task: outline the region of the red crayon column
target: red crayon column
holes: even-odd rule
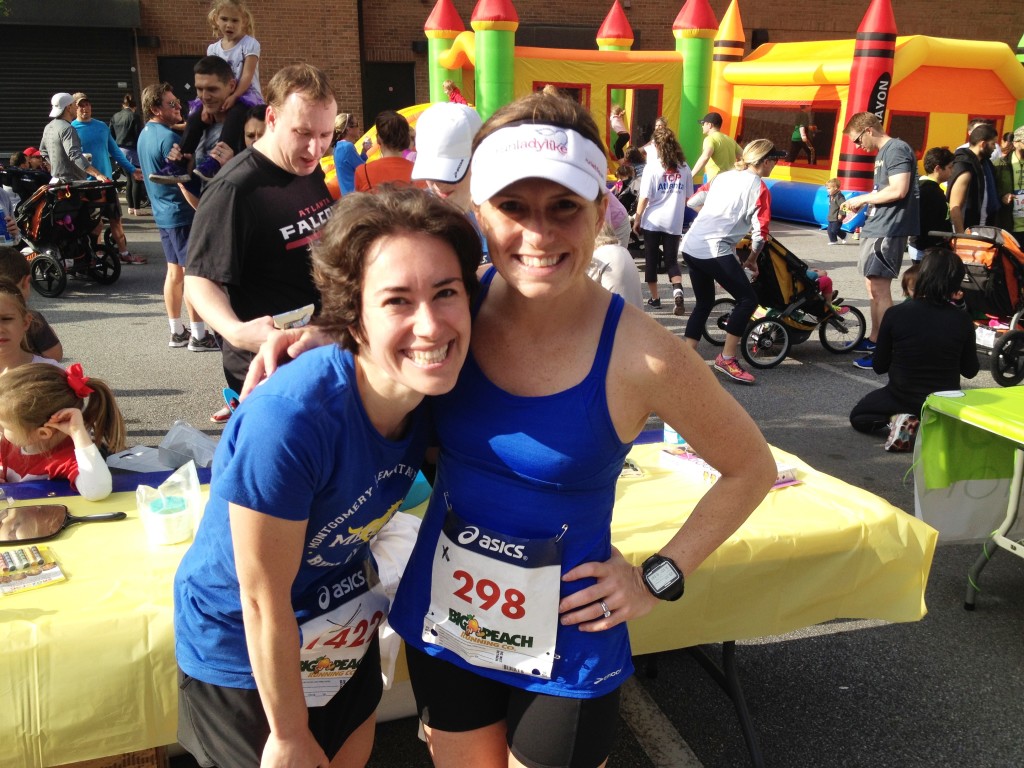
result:
[[[851,71],[846,114],[847,120],[858,112],[873,112],[884,123],[893,77],[894,54],[897,31],[890,0],[872,0],[858,29]],[[844,133],[842,140],[838,168],[838,176],[842,189],[852,191],[871,191],[873,186],[874,156],[862,151]]]

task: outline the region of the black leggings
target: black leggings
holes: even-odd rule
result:
[[[887,386],[868,393],[854,406],[849,418],[852,427],[859,432],[871,434],[886,430],[893,415],[901,413],[909,413],[919,416],[922,403],[918,401],[910,401],[902,397]]]
[[[681,235],[675,235],[665,232],[642,229],[645,254],[645,282],[650,283],[656,283],[658,279],[659,246],[663,249],[666,268],[669,278],[681,278],[681,270],[678,263],[678,255]]]
[[[614,156],[620,160],[624,158],[624,148],[630,138],[630,134],[627,132],[617,133],[617,138],[614,144],[613,149]]]
[[[226,114],[221,132],[220,139],[237,153],[244,147],[244,128],[248,108],[241,104],[235,104]],[[188,117],[182,136],[181,150],[183,154],[191,155],[195,153],[209,125],[202,121],[202,106],[192,110]]]
[[[686,326],[685,337],[696,340],[700,339],[715,300],[715,283],[720,284],[736,301],[736,306],[731,312],[726,328],[727,333],[736,336],[742,336],[753,313],[758,305],[756,294],[737,257],[732,254],[709,259],[694,258],[683,252],[683,258],[689,269],[689,275],[695,298],[695,306]]]

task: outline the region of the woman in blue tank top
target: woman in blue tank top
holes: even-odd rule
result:
[[[587,277],[595,239],[604,219],[607,160],[597,124],[579,104],[566,98],[536,94],[505,106],[488,120],[474,142],[470,193],[494,263],[483,274],[481,295],[475,306],[470,354],[454,390],[432,400],[440,451],[434,493],[388,621],[404,639],[417,704],[436,766],[603,766],[617,731],[618,689],[632,671],[626,622],[681,594],[683,580],[742,523],[769,490],[777,472],[766,443],[747,413],[720,387],[705,363],[676,336]],[[722,473],[680,529],[644,567],[631,565],[611,544],[610,524],[616,483],[626,454],[653,411],[674,427]]]

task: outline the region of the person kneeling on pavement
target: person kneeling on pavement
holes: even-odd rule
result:
[[[889,373],[889,383],[863,397],[851,411],[850,421],[853,428],[863,433],[879,433],[888,430],[885,450],[899,452],[911,450],[919,422],[921,407],[929,394],[938,391],[960,389],[960,377],[972,378],[978,373],[980,365],[976,349],[974,325],[968,314],[959,306],[965,269],[960,257],[946,249],[935,248],[926,252],[921,264],[912,298],[887,310],[883,317],[872,362],[876,374]]]

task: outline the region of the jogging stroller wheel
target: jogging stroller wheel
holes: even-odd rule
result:
[[[119,258],[115,255],[116,251],[108,248],[96,251],[87,272],[97,282],[104,285],[112,284],[119,279],[122,267]]]
[[[30,263],[30,282],[34,290],[44,297],[58,297],[64,290],[67,283],[67,273],[61,260],[48,253],[37,253]]]
[[[704,327],[702,335],[706,341],[715,346],[724,346],[726,338],[726,333],[725,329],[732,311],[735,307],[736,301],[730,298],[723,298],[715,301]]]
[[[1001,335],[993,347],[992,354],[991,370],[996,383],[1002,386],[1014,386],[1024,380],[1024,331],[1014,330]]]
[[[113,236],[111,227],[109,225],[104,228],[103,235],[103,241],[107,249],[111,252],[117,252],[118,248]]]
[[[774,367],[781,363],[788,354],[791,344],[789,333],[785,325],[776,319],[770,318],[764,318],[754,322],[743,336],[741,346],[743,356],[751,366],[761,369]]]
[[[845,312],[841,314],[833,314],[823,321],[819,328],[819,336],[821,343],[826,350],[838,354],[847,352],[860,343],[866,332],[866,321],[863,314],[858,308],[850,306],[844,306]]]

